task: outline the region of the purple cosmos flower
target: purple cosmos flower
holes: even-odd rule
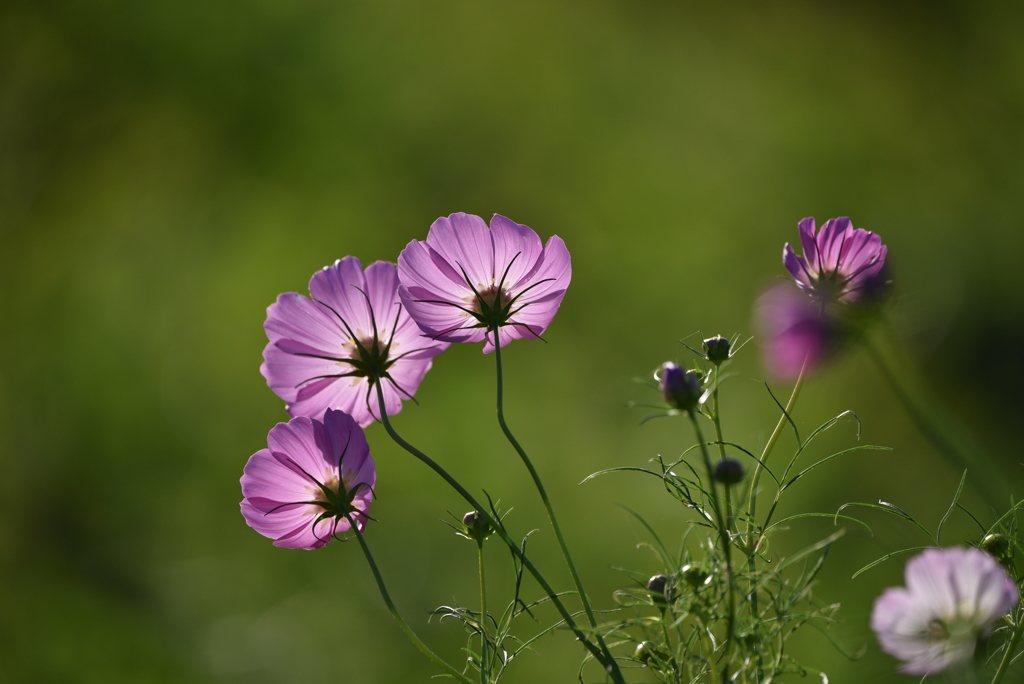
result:
[[[425,339],[399,300],[396,266],[387,262],[375,262],[364,271],[359,260],[351,255],[316,273],[308,284],[312,300],[295,293],[284,293],[269,307],[265,328],[269,341],[264,351],[264,362],[260,369],[272,390],[285,401],[289,415],[320,418],[328,408],[345,411],[364,427],[380,417],[377,397],[371,397],[374,383],[381,378],[387,414],[394,415],[401,410],[403,398],[411,398],[432,363],[432,358],[446,349],[449,344]]]
[[[841,339],[841,329],[839,324],[820,303],[810,299],[791,285],[787,283],[775,287],[760,297],[755,308],[757,323],[762,341],[762,350],[764,363],[771,373],[782,380],[792,380],[798,377],[802,368],[809,373],[823,361]]]
[[[1001,565],[989,554],[974,548],[927,549],[908,562],[905,571],[906,587],[890,587],[875,602],[871,618],[871,627],[877,634],[882,650],[902,661],[901,671],[908,674],[921,675],[937,673],[956,663],[972,658],[978,637],[990,632],[994,622],[1009,612],[1019,600],[1017,587]]]
[[[816,235],[815,218],[804,218],[798,225],[804,256],[797,255],[789,243],[784,246],[783,263],[799,287],[825,302],[855,302],[868,291],[876,290],[886,257],[887,249],[877,234],[861,229],[854,229],[849,218],[843,217],[828,220]]]
[[[331,537],[351,528],[346,512],[352,517],[361,532],[364,528],[376,478],[375,468],[363,431],[347,413],[327,409],[323,422],[302,416],[277,425],[268,434],[268,448],[256,452],[247,463],[240,481],[244,498],[240,505],[247,524],[261,534],[274,540],[274,546],[301,549],[315,549],[327,544]]]
[[[493,351],[496,337],[501,347],[514,339],[539,337],[550,323],[558,309],[571,277],[570,256],[562,240],[553,235],[544,246],[534,230],[499,215],[492,217],[490,228],[479,216],[458,213],[435,220],[425,241],[412,240],[398,258],[400,284],[399,293],[407,310],[428,338],[453,342],[485,342],[483,353]]]

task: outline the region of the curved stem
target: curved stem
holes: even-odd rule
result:
[[[725,562],[727,579],[727,603],[728,607],[727,624],[727,637],[724,644],[726,653],[733,647],[733,639],[735,616],[735,597],[730,532],[722,512],[716,489],[714,475],[706,443],[705,444],[695,411],[688,412],[700,447],[708,476],[712,503],[718,526],[718,536]],[[721,682],[728,682],[729,658],[725,656],[722,661]],[[728,498],[728,485],[726,485],[726,492]]]
[[[480,680],[481,684],[487,684],[490,680],[488,662],[488,651],[487,624],[488,615],[487,610],[485,571],[484,562],[483,539],[477,539],[478,551],[478,560],[480,589],[481,611],[480,625],[481,629],[481,647]]]
[[[972,438],[954,417],[930,400],[921,389],[919,380],[915,379],[912,371],[906,371],[901,379],[896,367],[909,368],[910,362],[904,358],[895,364],[888,363],[886,356],[894,353],[884,354],[875,341],[865,340],[865,345],[873,361],[921,433],[932,446],[957,472],[973,468],[973,472],[981,472],[985,476],[971,478],[971,485],[986,497],[990,505],[1003,498],[1006,491],[1003,478],[999,476],[1000,469],[993,463],[986,450],[974,443]]]
[[[496,409],[498,421],[504,434],[527,468],[542,500],[563,556],[565,560],[591,626],[594,630],[598,644],[608,660],[615,662],[601,634],[597,629],[597,621],[592,606],[570,554],[563,534],[558,523],[549,497],[539,475],[532,462],[509,428],[504,416],[503,405],[503,378],[500,341],[495,334],[495,348],[497,391]]]
[[[625,684],[615,659],[608,660],[605,650],[599,649],[578,626],[558,595],[533,563],[489,511],[443,468],[421,451],[402,438],[394,429],[388,417],[380,382],[376,382],[381,421],[389,435],[399,446],[433,470],[437,474],[469,503],[473,510],[477,511],[486,521],[535,579],[547,595],[567,626],[581,643],[612,677],[615,684]]]
[[[784,411],[763,450],[752,477],[748,495],[749,507],[749,521],[747,531],[749,533],[755,517],[757,497],[757,488],[763,467],[771,453],[786,424],[799,395],[805,376],[807,365],[805,360],[798,376]],[[760,535],[757,540],[758,545],[760,541]]]
[[[1017,624],[1014,632],[1007,646],[991,684],[999,684],[1007,670],[1022,636],[1024,633],[1024,612],[1022,612]]]
[[[719,411],[719,399],[717,375],[716,374],[715,383],[712,395],[712,400],[713,420],[716,430],[716,434],[719,447],[720,457],[725,459],[726,453]]]
[[[448,674],[464,684],[474,684],[474,682],[439,657],[422,642],[400,615],[390,597],[378,568],[361,532],[350,515],[346,512],[345,516],[354,532],[356,537],[373,574],[384,602],[392,615],[402,630],[419,651]]]

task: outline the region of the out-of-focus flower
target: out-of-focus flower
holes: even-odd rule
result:
[[[534,230],[499,215],[492,217],[490,228],[479,216],[458,213],[435,220],[425,241],[413,240],[398,258],[399,292],[405,307],[427,337],[450,342],[484,342],[484,354],[493,351],[496,341],[501,347],[514,339],[539,337],[550,323],[557,311],[571,278],[570,256],[562,240],[553,235],[544,246]]]
[[[364,269],[357,258],[349,256],[317,272],[308,283],[312,300],[296,293],[284,293],[268,308],[265,328],[269,341],[264,351],[264,362],[260,369],[272,390],[285,401],[289,415],[321,418],[328,408],[345,411],[364,427],[380,417],[377,397],[371,397],[374,382],[381,380],[387,413],[392,416],[401,410],[402,400],[412,397],[432,363],[432,358],[446,349],[449,344],[424,338],[399,299],[396,265],[386,262],[377,262]]]
[[[1001,565],[989,554],[974,548],[927,549],[908,562],[905,571],[906,587],[890,587],[875,602],[871,618],[871,627],[878,637],[882,650],[902,661],[901,672],[914,675],[934,674],[972,657],[978,637],[989,633],[995,621],[1010,611],[1019,600],[1017,587]]]
[[[349,514],[361,532],[365,525],[376,479],[374,464],[363,431],[347,413],[328,409],[322,422],[303,416],[273,427],[268,436],[268,448],[256,452],[247,463],[240,481],[244,498],[240,505],[247,524],[261,534],[273,540],[275,546],[300,549],[315,549],[327,544],[333,535],[350,530]]]
[[[674,408],[684,411],[694,411],[698,406],[702,395],[701,386],[701,378],[696,372],[687,370],[685,371],[674,362],[669,361],[663,364],[655,376],[659,383],[659,388],[666,403]]]
[[[808,297],[798,289],[787,283],[776,286],[760,297],[755,306],[756,323],[762,342],[761,346],[765,365],[772,374],[782,380],[792,380],[798,377],[801,371],[810,372],[822,362],[841,339],[841,326],[822,304]]]
[[[856,301],[878,290],[887,250],[878,234],[862,229],[854,229],[849,218],[842,217],[828,220],[816,234],[815,218],[804,218],[798,225],[804,255],[797,255],[789,243],[784,246],[783,263],[799,287],[826,303],[840,301],[848,303]]]

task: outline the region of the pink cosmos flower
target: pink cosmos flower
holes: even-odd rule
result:
[[[394,415],[401,410],[403,398],[412,398],[425,374],[431,368],[432,358],[449,347],[447,343],[425,339],[399,300],[396,266],[387,262],[376,262],[364,270],[358,258],[349,256],[315,274],[308,285],[312,299],[293,293],[282,294],[267,310],[265,328],[269,341],[264,351],[261,371],[273,391],[286,402],[289,415],[319,418],[330,408],[347,412],[363,427],[379,419],[379,405],[373,389],[374,382],[381,380],[387,414]]]
[[[760,331],[764,364],[773,375],[782,380],[795,380],[803,368],[805,372],[810,372],[823,362],[841,338],[840,325],[826,310],[821,303],[809,298],[789,283],[776,286],[760,297],[755,306],[756,324]]]
[[[484,353],[515,339],[539,337],[550,323],[558,309],[571,278],[570,256],[562,240],[553,235],[544,246],[534,230],[499,215],[492,217],[490,228],[479,216],[457,213],[437,219],[432,225],[425,241],[412,240],[398,258],[401,300],[426,337],[451,342],[484,342]]]
[[[799,287],[827,303],[835,301],[853,302],[861,298],[865,290],[875,289],[884,265],[887,249],[877,234],[863,229],[854,229],[849,218],[843,217],[828,220],[816,235],[815,218],[804,218],[798,225],[804,256],[797,255],[789,243],[784,246],[783,263]]]
[[[352,517],[361,532],[364,528],[376,478],[375,468],[363,431],[347,413],[327,409],[323,422],[301,416],[275,426],[268,435],[268,448],[256,452],[247,463],[240,481],[244,498],[240,505],[247,524],[261,534],[274,540],[274,546],[301,549],[314,549],[325,545],[335,535],[351,528],[346,512]]]
[[[1008,613],[1020,599],[1015,583],[993,556],[974,548],[927,549],[908,562],[905,571],[906,587],[890,587],[875,602],[871,618],[871,627],[878,637],[882,650],[903,662],[899,669],[906,674],[921,675],[937,673],[957,663],[969,660],[973,655],[978,637],[989,633],[995,621]]]

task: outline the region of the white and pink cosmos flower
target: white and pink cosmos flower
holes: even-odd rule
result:
[[[446,342],[426,339],[401,303],[398,293],[398,280],[395,264],[377,261],[364,270],[358,258],[349,256],[317,272],[309,283],[311,299],[295,293],[283,293],[267,310],[265,329],[269,342],[265,348],[260,370],[272,390],[285,401],[289,415],[321,418],[327,409],[341,410],[352,416],[361,427],[379,419],[379,401],[373,394],[375,382],[381,381],[387,415],[393,415],[401,411],[403,399],[412,398],[436,356],[449,346]]]
[[[325,545],[335,535],[350,530],[350,517],[362,532],[365,525],[376,479],[374,464],[363,431],[350,416],[340,411],[327,410],[323,422],[302,416],[273,427],[268,436],[268,448],[256,452],[247,463],[240,481],[244,498],[240,505],[247,524],[261,534],[273,540],[275,546],[300,549],[315,549]]]
[[[797,255],[789,242],[785,245],[783,253],[784,265],[799,287],[825,302],[839,301],[849,303],[861,299],[866,292],[878,286],[878,280],[883,270],[888,249],[877,234],[863,229],[855,229],[848,217],[829,219],[816,234],[815,218],[806,218],[799,222],[798,228],[804,255]]]
[[[426,241],[413,240],[398,258],[401,300],[427,338],[449,342],[484,342],[484,354],[517,338],[535,339],[542,334],[556,314],[571,278],[570,256],[563,241],[554,235],[544,245],[532,229],[499,215],[493,217],[489,227],[480,217],[463,213],[438,218],[431,226]]]
[[[875,602],[871,618],[871,627],[878,637],[882,650],[903,662],[899,669],[905,673],[915,675],[933,674],[972,658],[979,637],[990,633],[996,621],[1011,611],[1020,599],[1015,582],[994,557],[976,548],[926,549],[907,563],[905,571],[906,586],[889,588]]]

